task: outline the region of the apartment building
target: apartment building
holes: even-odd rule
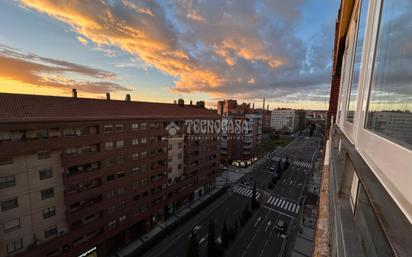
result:
[[[332,76],[331,105],[329,109],[330,127],[327,140],[319,208],[319,214],[314,249],[314,256],[412,256],[412,186],[412,114],[411,67],[412,59],[410,43],[412,2],[405,0],[346,0],[341,2],[336,28],[333,71]],[[339,83],[334,79],[340,77]]]
[[[221,161],[226,164],[231,164],[245,166],[256,160],[257,148],[261,141],[263,120],[262,119],[262,114],[250,107],[250,104],[243,103],[239,105],[236,100],[226,100],[217,102],[217,113],[222,116],[222,123],[225,124],[235,123],[237,121],[244,124],[247,124],[248,128],[247,130],[243,130],[239,133],[235,131],[222,131],[221,138],[220,152]]]
[[[297,130],[298,129],[299,119],[299,114],[298,116],[296,110],[283,108],[279,108],[271,111],[271,127],[277,131],[281,131],[283,130],[287,132],[293,132]]]
[[[131,101],[129,95],[125,101],[77,98],[75,90],[73,97],[61,97],[7,94],[0,94],[0,256],[78,256],[83,253],[97,251],[98,256],[106,256],[118,246],[127,243],[146,232],[159,221],[195,198],[213,188],[219,165],[219,135],[212,133],[188,136],[186,119],[218,120],[220,116],[201,105],[184,105],[183,100],[176,104],[168,104]]]

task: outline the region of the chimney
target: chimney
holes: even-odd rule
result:
[[[130,94],[127,94],[125,100],[126,101],[131,101],[131,99]]]
[[[254,102],[252,105],[252,109],[254,109]]]
[[[190,104],[192,107],[193,103],[192,100],[190,100]]]
[[[265,109],[265,98],[263,98],[263,109]]]
[[[110,93],[106,93],[106,99],[109,100],[110,100]]]
[[[269,110],[269,105],[267,105],[267,110]]]
[[[184,99],[180,98],[178,100],[178,105],[180,106],[184,106]]]
[[[76,89],[72,89],[72,96],[73,98],[77,98],[77,90]]]
[[[177,104],[176,100],[174,100],[174,104]]]
[[[205,106],[205,102],[203,101],[197,101],[196,104],[197,108],[198,107],[204,108]]]

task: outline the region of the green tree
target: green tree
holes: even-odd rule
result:
[[[208,246],[207,253],[208,257],[215,257],[217,256],[216,251],[215,234],[215,224],[214,220],[211,219],[209,222],[208,242]]]
[[[196,237],[195,233],[192,231],[189,242],[187,254],[187,257],[199,257],[199,244]]]

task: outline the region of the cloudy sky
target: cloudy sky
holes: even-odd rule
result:
[[[232,98],[247,102],[253,102],[260,107],[264,96],[271,107],[285,107],[327,109],[328,102],[334,26],[339,4],[338,0],[176,0],[98,0],[92,1],[36,0],[0,1],[0,92],[60,95],[70,95],[71,88],[77,88],[81,97],[104,98],[104,93],[111,92],[113,98],[123,99],[126,94],[131,94],[133,100],[169,102],[181,97],[187,100],[204,100],[212,107],[217,99]]]

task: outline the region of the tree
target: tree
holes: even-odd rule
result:
[[[192,231],[189,242],[187,254],[187,257],[199,257],[199,244],[196,237],[195,233]]]
[[[216,252],[215,233],[215,224],[214,220],[211,219],[209,222],[208,242],[208,246],[207,253],[208,257],[215,257],[217,256]]]
[[[221,237],[223,246],[226,248],[228,245],[228,231],[226,223],[226,220],[224,220],[222,231]]]

